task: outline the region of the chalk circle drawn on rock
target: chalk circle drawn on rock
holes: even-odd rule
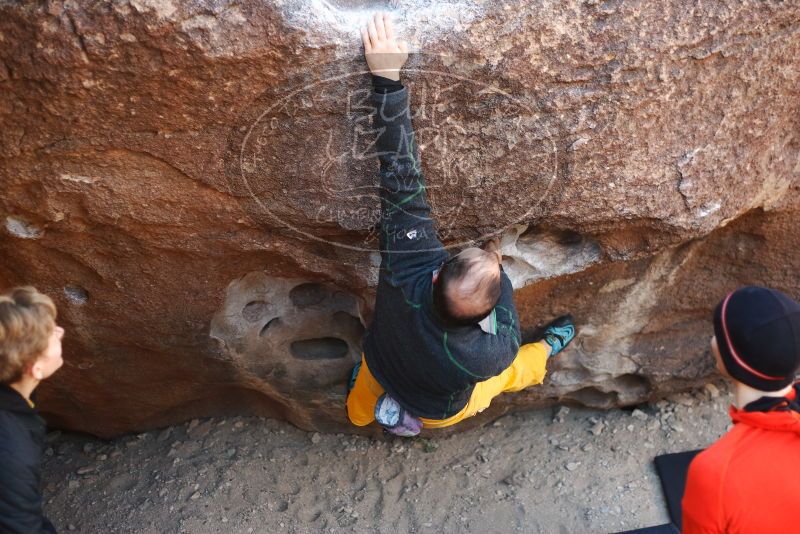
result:
[[[312,240],[357,251],[375,252],[377,247],[366,242],[373,237],[381,217],[377,183],[378,162],[374,144],[378,133],[369,122],[375,108],[369,101],[371,90],[367,71],[359,70],[318,80],[286,92],[264,110],[245,132],[239,155],[240,190],[245,198],[255,202],[246,209],[260,211],[281,227],[288,228]],[[436,223],[441,235],[449,235],[466,220],[485,217],[495,229],[481,236],[450,243],[446,248],[459,248],[501,233],[509,227],[542,215],[539,207],[551,191],[558,173],[557,146],[545,117],[532,102],[492,85],[447,72],[421,69],[403,69],[403,82],[412,87],[411,110],[417,148],[423,163],[427,200],[436,206]],[[364,238],[360,243],[336,241],[335,234],[352,237],[355,233]],[[519,201],[521,192],[531,202]]]

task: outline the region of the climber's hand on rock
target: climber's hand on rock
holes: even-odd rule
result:
[[[364,46],[366,60],[372,74],[396,80],[400,80],[399,71],[408,58],[407,43],[395,38],[392,24],[388,14],[383,12],[377,12],[366,26],[361,29],[362,39]]]

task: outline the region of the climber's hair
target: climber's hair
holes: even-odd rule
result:
[[[15,288],[4,294],[0,294],[0,384],[11,384],[20,380],[24,374],[47,349],[54,329],[57,311],[52,300],[31,286]]]
[[[433,286],[433,305],[438,313],[449,326],[475,325],[495,307],[501,296],[502,282],[500,270],[485,260],[485,256],[469,257],[460,254],[450,257],[440,268],[439,275]],[[469,302],[470,308],[479,310],[471,314],[463,314],[464,302]]]

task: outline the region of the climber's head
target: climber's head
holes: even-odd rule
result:
[[[727,295],[715,308],[713,317],[715,334],[711,342],[711,349],[720,372],[728,378],[762,392],[778,391],[791,385],[800,366],[800,304],[779,291],[759,286],[745,286]]]
[[[63,365],[61,342],[65,330],[56,324],[56,307],[50,298],[31,287],[19,287],[5,294],[0,294],[0,384],[13,385],[24,383],[32,389],[40,381],[54,374]]]
[[[490,313],[499,300],[501,292],[501,276],[500,267],[501,255],[499,250],[486,250],[471,246],[445,261],[433,279],[433,306],[447,326],[474,325]]]

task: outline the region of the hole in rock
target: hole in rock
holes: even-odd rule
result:
[[[24,219],[10,216],[6,218],[5,224],[6,230],[13,236],[24,239],[37,239],[43,236],[43,230],[34,224]]]
[[[558,243],[564,246],[572,246],[581,244],[583,241],[583,236],[576,232],[569,230],[563,230],[561,231],[554,232],[554,236]]]
[[[336,291],[332,296],[332,307],[336,307],[340,309],[352,309],[357,307],[357,300],[355,296],[349,293],[341,291]]]
[[[299,359],[306,360],[316,360],[337,359],[344,358],[348,353],[348,345],[344,340],[333,337],[322,337],[295,341],[290,344],[290,351],[293,356]]]
[[[519,244],[532,245],[546,241],[566,247],[574,247],[582,244],[586,240],[582,235],[574,231],[566,229],[554,229],[531,226],[518,236],[518,240]]]
[[[651,392],[652,388],[649,382],[645,377],[634,374],[625,374],[614,378],[610,383],[609,387],[617,392],[617,405],[628,405],[634,402],[640,402],[646,399]]]
[[[288,376],[288,372],[285,366],[281,365],[277,365],[271,372],[271,376],[277,379],[283,379]]]
[[[338,311],[333,314],[333,321],[335,326],[345,332],[350,332],[359,336],[363,333],[364,329],[363,325],[358,317],[355,316],[343,311]]]
[[[635,392],[641,392],[649,390],[650,384],[647,379],[639,375],[629,373],[621,375],[613,379],[613,383],[616,389],[622,392],[626,391]]]
[[[281,322],[279,317],[275,317],[269,321],[264,325],[260,331],[259,335],[264,336],[268,334],[268,331],[271,327],[278,326]]]
[[[584,406],[595,408],[610,408],[616,406],[618,399],[618,394],[616,391],[606,392],[594,387],[586,387],[568,394],[567,393],[566,398],[573,400]]]
[[[585,236],[571,230],[547,228],[532,226],[520,233],[515,244],[517,251],[509,251],[504,257],[503,262],[515,287],[521,287],[543,278],[565,275],[583,270],[600,259],[602,251],[591,236]]]
[[[267,303],[263,301],[251,301],[243,308],[242,313],[243,317],[249,322],[253,323],[258,321],[263,318],[267,311]]]
[[[77,305],[81,305],[85,304],[88,300],[89,296],[87,291],[83,288],[78,286],[68,286],[64,288],[64,293],[68,300],[73,304]]]
[[[289,294],[290,299],[296,307],[301,308],[312,306],[321,302],[326,298],[327,292],[324,286],[319,283],[305,283],[297,286],[292,289]]]

